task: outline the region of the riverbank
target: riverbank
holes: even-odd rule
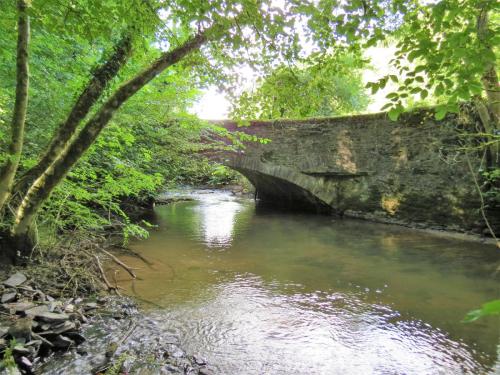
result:
[[[212,374],[211,369],[203,358],[186,354],[174,338],[167,338],[158,335],[157,322],[143,315],[133,300],[127,297],[117,296],[101,293],[79,297],[54,297],[39,288],[39,282],[25,271],[12,271],[7,278],[5,270],[0,275],[0,293],[1,297],[0,314],[0,352],[3,356],[0,366],[0,373],[15,374],[122,374],[134,373],[147,374]]]
[[[390,218],[382,218],[376,215],[362,213],[362,212],[348,210],[343,213],[345,218],[370,222],[388,225],[404,227],[415,231],[434,235],[438,237],[453,239],[490,245],[500,248],[500,242],[494,238],[491,237],[487,231],[485,234],[474,233],[469,231],[459,230],[459,227],[451,228],[448,226],[437,226],[419,222],[412,222]]]

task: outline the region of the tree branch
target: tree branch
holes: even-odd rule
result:
[[[76,132],[79,124],[87,115],[92,107],[102,94],[108,84],[118,73],[121,68],[127,61],[132,49],[132,42],[130,34],[127,32],[119,42],[115,45],[113,54],[93,72],[93,76],[77,100],[65,122],[61,124],[52,138],[47,150],[38,163],[24,174],[21,179],[16,185],[14,190],[23,192],[34,181],[51,165],[67,144]]]

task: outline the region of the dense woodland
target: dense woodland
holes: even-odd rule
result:
[[[241,1],[219,0],[130,0],[126,1],[104,0],[0,0],[0,180],[1,257],[19,263],[25,262],[35,246],[44,246],[69,233],[102,233],[119,231],[124,242],[132,236],[147,236],[147,225],[131,221],[123,202],[142,203],[171,186],[226,183],[235,177],[231,172],[204,159],[200,151],[209,146],[199,140],[211,132],[231,138],[238,147],[238,135],[231,135],[189,113],[204,88],[215,85],[232,99],[232,118],[239,120],[320,117],[364,112],[371,97],[391,83],[396,89],[388,94],[383,109],[393,121],[408,108],[421,105],[432,106],[437,120],[449,113],[459,113],[463,103],[471,103],[483,126],[470,139],[462,151],[485,154],[486,166],[476,173],[486,205],[499,200],[500,97],[497,74],[499,35],[498,1],[486,0],[399,1],[361,0],[342,2],[331,0],[247,0]],[[364,85],[360,73],[371,66],[363,51],[376,47],[395,46],[397,55],[389,63],[397,72]],[[258,76],[253,89],[241,90],[243,78],[237,73],[247,66]]]

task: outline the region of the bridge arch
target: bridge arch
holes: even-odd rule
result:
[[[271,205],[293,209],[312,211],[322,213],[335,213],[336,211],[332,204],[332,199],[335,187],[324,180],[316,177],[309,176],[286,166],[264,163],[255,158],[247,157],[240,155],[224,161],[225,165],[237,171],[246,177],[256,189],[256,193],[259,199]]]

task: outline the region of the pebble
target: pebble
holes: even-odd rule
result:
[[[193,355],[193,359],[196,364],[201,365],[206,365],[207,363],[205,359],[197,356],[195,355]]]
[[[211,369],[205,368],[201,368],[200,370],[199,368],[198,374],[201,375],[212,375],[215,373],[210,370]]]
[[[32,367],[33,365],[31,361],[27,358],[23,356],[22,358],[21,356],[20,362],[26,367]]]
[[[161,373],[164,374],[180,374],[184,372],[179,368],[170,364],[167,364],[161,368]]]

